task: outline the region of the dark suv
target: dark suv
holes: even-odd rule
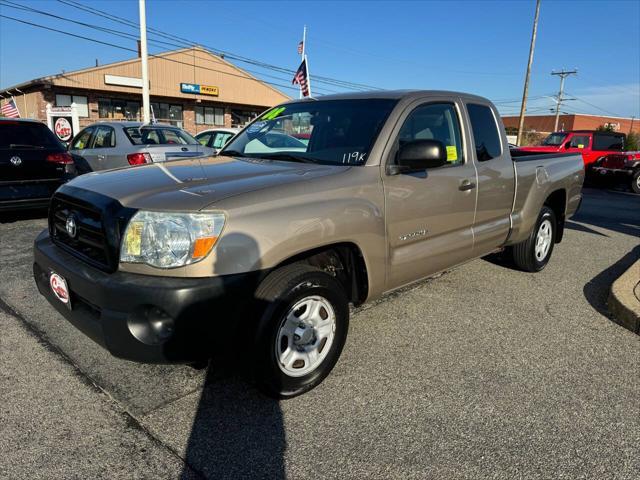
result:
[[[0,119],[0,211],[44,207],[48,205],[51,196],[59,186],[76,176],[76,169],[72,158],[66,151],[65,147],[45,124],[35,120],[19,119]]]

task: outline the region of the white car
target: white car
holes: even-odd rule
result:
[[[195,137],[201,145],[215,149],[215,155],[241,130],[237,128],[216,128],[206,130],[197,134]]]

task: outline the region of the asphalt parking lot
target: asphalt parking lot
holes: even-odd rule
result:
[[[630,478],[640,478],[640,338],[611,321],[605,306],[610,283],[640,256],[640,196],[620,192],[586,189],[582,210],[569,222],[564,241],[555,248],[550,265],[538,275],[519,272],[495,258],[478,260],[359,309],[352,318],[349,339],[336,369],[320,387],[300,397],[280,403],[264,397],[245,381],[211,366],[203,371],[183,366],[140,365],[113,358],[75,330],[38,295],[31,276],[33,238],[47,223],[36,215],[5,219],[0,228],[0,478],[403,478]]]

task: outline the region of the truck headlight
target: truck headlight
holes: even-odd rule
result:
[[[171,268],[183,266],[198,262],[206,257],[211,251],[216,243],[225,223],[225,216],[221,213],[178,213],[143,211],[138,211],[128,223],[120,249],[120,261],[128,263],[143,263],[160,268]]]

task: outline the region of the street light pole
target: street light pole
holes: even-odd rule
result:
[[[147,33],[146,28],[146,15],[145,0],[139,0],[140,33],[141,55],[142,85],[142,90],[143,100],[142,104],[143,112],[143,122],[147,125],[150,121],[150,111],[148,67]]]
[[[526,110],[526,105],[528,93],[528,88],[532,63],[533,59],[537,30],[540,6],[540,0],[537,0],[531,42],[528,63],[525,80],[523,95],[520,114],[517,138],[517,145],[521,146],[524,127],[524,118]]]

